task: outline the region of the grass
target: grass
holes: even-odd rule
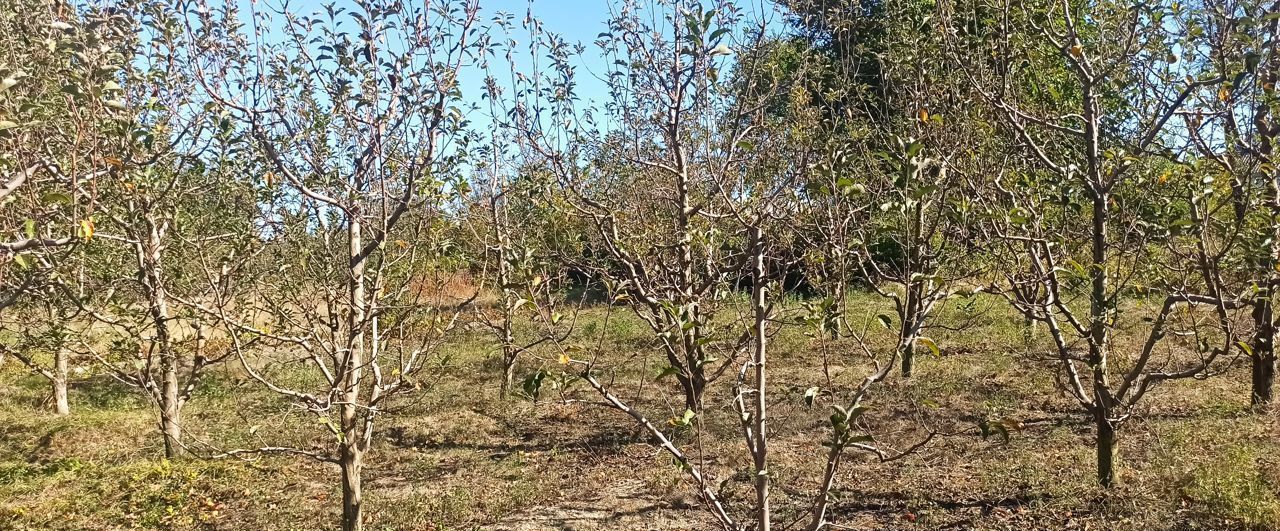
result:
[[[973,307],[945,306],[943,320],[972,319],[974,325],[962,331],[930,330],[942,354],[921,353],[913,379],[892,378],[874,392],[866,422],[880,444],[902,449],[933,429],[943,434],[918,454],[886,464],[857,454],[841,469],[834,512],[840,524],[853,529],[1280,529],[1280,426],[1274,413],[1247,409],[1247,367],[1235,366],[1219,377],[1163,384],[1147,396],[1137,417],[1121,429],[1121,485],[1106,496],[1093,482],[1091,425],[1057,389],[1044,331],[1028,336],[1023,321],[986,298]],[[611,529],[707,529],[710,524],[683,475],[622,414],[594,405],[591,389],[579,383],[543,393],[540,401],[497,399],[496,349],[482,330],[461,332],[450,349],[454,359],[431,390],[381,420],[365,474],[367,524],[370,529],[472,530]],[[0,529],[332,529],[337,521],[336,467],[282,455],[253,460],[164,460],[153,411],[142,396],[101,375],[82,379],[71,388],[72,416],[57,419],[40,408],[48,387],[11,360],[0,368]],[[851,343],[824,344],[792,326],[775,338],[771,413],[776,505],[782,520],[801,517],[817,481],[828,410],[805,405],[803,392],[812,385],[840,394],[859,382],[869,365]],[[326,434],[313,419],[227,368],[202,385],[184,413],[189,444],[201,450],[270,444],[324,446]],[[606,309],[593,306],[579,319],[576,343],[603,346],[600,361],[616,392],[658,422],[684,408],[673,380],[653,380],[664,363],[646,325],[620,308],[605,320]],[[714,384],[696,429],[676,435],[685,446],[702,448],[708,470],[738,508],[750,497],[750,470],[728,402],[727,380]],[[999,417],[1027,422],[1008,439],[978,436],[977,423]],[[521,360],[520,372],[559,370],[554,352],[540,347]],[[861,294],[854,298],[855,319],[869,319],[888,308],[878,297]],[[307,379],[294,367],[276,366],[271,369],[300,383]],[[870,342],[882,348],[892,337],[868,326]],[[1118,337],[1119,346],[1141,340]]]
[[[1216,453],[1212,462],[1198,464],[1182,486],[1182,493],[1207,515],[1222,517],[1225,524],[1238,524],[1257,529],[1280,529],[1280,500],[1277,496],[1277,485],[1263,474],[1265,466],[1273,470],[1277,463],[1273,458],[1269,465],[1260,460],[1256,450],[1246,445],[1234,445]]]

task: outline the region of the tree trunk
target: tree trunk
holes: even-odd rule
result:
[[[349,304],[348,327],[350,341],[346,359],[342,369],[343,390],[340,410],[342,433],[339,454],[342,472],[343,510],[343,531],[356,531],[362,529],[361,514],[362,493],[360,477],[363,457],[364,431],[360,429],[359,406],[361,402],[361,381],[365,360],[365,322],[367,309],[365,279],[365,258],[363,252],[362,226],[359,212],[353,212],[348,219],[349,255]]]
[[[1251,373],[1251,402],[1254,406],[1267,404],[1272,400],[1276,358],[1273,344],[1274,332],[1273,310],[1270,290],[1263,289],[1258,295],[1252,310],[1252,316],[1255,328],[1252,342]]]
[[[53,373],[54,378],[50,379],[51,383],[56,415],[63,416],[70,414],[70,409],[68,397],[68,355],[65,349],[59,348],[55,354],[55,360]]]
[[[179,396],[180,388],[177,357],[170,348],[164,348],[161,363],[163,372],[161,386],[161,424],[165,445],[166,457],[172,459],[179,456],[181,449],[181,404]],[[163,335],[168,343],[167,322],[162,326],[167,330]]]
[[[899,327],[900,333],[900,353],[902,357],[902,377],[907,378],[912,376],[914,365],[914,342],[920,317],[923,292],[921,281],[915,278],[922,268],[922,247],[928,243],[919,241],[920,235],[923,225],[923,202],[917,200],[905,240],[909,243],[904,250],[904,269],[903,273],[905,302],[900,307],[901,311]],[[917,165],[912,176],[918,178],[922,167]]]
[[[180,451],[181,428],[178,372],[179,359],[174,351],[170,325],[172,320],[168,307],[166,287],[163,271],[162,252],[162,241],[166,226],[149,215],[146,220],[148,230],[145,240],[137,244],[140,281],[148,300],[151,323],[154,328],[154,343],[159,355],[161,371],[158,396],[153,394],[159,404],[161,429],[167,458],[176,458]]]
[[[506,400],[510,395],[514,378],[515,362],[516,357],[514,353],[510,353],[504,352],[503,357],[503,378],[501,382],[500,395],[500,400]]]
[[[166,368],[161,396],[161,427],[165,445],[165,454],[167,458],[173,459],[179,456],[181,448],[181,425],[180,406],[178,396],[177,371]]]
[[[847,295],[847,285],[846,276],[847,274],[843,268],[837,273],[838,277],[834,291],[833,302],[827,310],[831,316],[829,320],[832,328],[829,332],[830,338],[834,341],[838,341],[844,329],[845,318],[842,311],[845,307],[845,299]]]
[[[757,531],[770,531],[771,525],[770,492],[770,480],[768,468],[767,406],[766,397],[767,326],[769,309],[766,304],[765,266],[764,261],[763,237],[759,227],[751,227],[751,234],[755,249],[752,302],[754,315],[754,326],[753,330],[755,349],[753,364],[755,372],[755,403],[754,430],[755,436],[753,457],[755,468],[755,488],[757,496]]]
[[[1255,351],[1252,369],[1252,398],[1251,403],[1256,406],[1266,405],[1273,401],[1273,389],[1276,367],[1276,358],[1273,351],[1268,351],[1265,357]]]
[[[702,407],[702,400],[706,385],[704,371],[700,368],[694,367],[689,369],[693,374],[687,378],[677,378],[681,384],[685,394],[685,402],[687,410],[700,414]]]
[[[912,343],[905,343],[901,346],[900,353],[902,360],[901,368],[902,370],[902,375],[904,378],[908,378],[912,376],[914,363],[914,347]]]
[[[1097,433],[1097,475],[1100,486],[1109,488],[1115,485],[1115,461],[1117,452],[1116,443],[1116,432],[1115,427],[1108,419],[1109,413],[1105,407],[1095,407],[1095,421]]]
[[[899,346],[902,359],[902,376],[907,379],[913,375],[915,349],[914,345],[921,318],[921,299],[923,295],[923,289],[918,282],[910,281],[907,286],[905,292],[907,299],[899,322],[900,330]]]
[[[1261,288],[1252,311],[1255,329],[1252,345],[1253,355],[1251,362],[1251,404],[1256,406],[1270,403],[1273,398],[1273,386],[1276,366],[1275,339],[1275,324],[1273,312],[1273,299],[1277,268],[1280,267],[1280,211],[1280,183],[1277,179],[1274,168],[1264,169],[1275,164],[1272,155],[1280,129],[1271,123],[1271,106],[1265,102],[1255,111],[1254,124],[1259,135],[1257,148],[1264,164],[1260,166],[1261,174],[1266,180],[1264,202],[1266,206],[1272,234],[1268,258],[1262,263]],[[1276,48],[1280,38],[1280,21],[1275,16],[1280,9],[1280,2],[1271,4],[1267,10],[1266,38],[1266,60],[1262,63],[1258,76],[1262,86],[1275,85],[1280,64],[1280,51]]]
[[[515,343],[513,321],[516,315],[514,308],[515,303],[518,298],[509,296],[509,291],[504,288],[504,314],[501,332],[503,373],[500,392],[500,400],[506,400],[511,392],[514,377],[514,373],[518,352]],[[505,269],[505,255],[500,258],[502,264],[499,268],[499,282],[505,286],[510,282],[509,275]]]
[[[496,278],[498,287],[502,290],[503,320],[500,332],[501,336],[503,372],[503,378],[500,385],[500,400],[506,400],[511,392],[517,355],[515,344],[513,323],[516,316],[516,304],[519,298],[509,287],[512,283],[510,265],[511,243],[509,235],[506,230],[504,211],[505,202],[501,201],[501,195],[495,188],[490,203],[494,237],[497,242],[496,249]]]
[[[1033,346],[1038,334],[1039,322],[1030,318],[1024,318],[1024,324],[1022,330],[1023,347],[1029,349]]]
[[[356,441],[342,443],[340,453],[340,463],[342,478],[342,488],[343,506],[342,527],[343,531],[358,531],[362,529],[362,491],[361,474],[363,463],[363,452],[359,449]]]
[[[1109,346],[1107,339],[1109,312],[1107,297],[1108,276],[1106,271],[1107,245],[1108,195],[1102,192],[1095,192],[1093,204],[1093,221],[1091,275],[1089,345],[1089,364],[1092,368],[1092,380],[1094,396],[1093,410],[1097,432],[1097,474],[1100,485],[1109,488],[1115,483],[1115,427],[1109,419],[1114,401],[1108,383]]]
[[[60,416],[65,416],[70,414],[70,408],[68,399],[67,382],[65,378],[50,380],[52,389],[55,413]]]

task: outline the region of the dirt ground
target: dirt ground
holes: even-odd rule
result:
[[[1120,485],[1107,492],[1095,486],[1091,427],[1074,403],[1062,394],[1036,340],[1026,340],[1017,320],[995,314],[963,332],[935,334],[942,355],[922,357],[912,379],[891,378],[873,393],[863,425],[886,450],[899,450],[936,431],[930,443],[913,455],[883,464],[869,454],[852,454],[838,474],[833,530],[912,529],[1280,529],[1280,423],[1275,410],[1254,411],[1247,406],[1247,367],[1242,360],[1215,378],[1170,383],[1150,392],[1138,414],[1121,429]],[[455,359],[422,395],[382,419],[365,475],[367,528],[426,530],[698,530],[714,528],[684,473],[622,414],[602,406],[582,382],[543,389],[539,400],[498,398],[493,346],[480,332],[467,332],[454,344]],[[60,419],[45,412],[43,382],[10,360],[0,370],[0,529],[174,529],[281,530],[337,528],[337,468],[301,458],[274,456],[251,460],[163,459],[153,411],[140,395],[103,376],[85,377],[72,388],[73,415]],[[798,530],[816,491],[827,437],[830,398],[848,391],[869,368],[851,344],[822,345],[799,331],[776,337],[770,426],[777,528]],[[324,448],[326,434],[311,417],[228,369],[202,387],[187,409],[184,424],[196,454],[269,443]],[[653,379],[662,365],[646,330],[637,321],[616,317],[606,326],[594,308],[583,326],[605,331],[614,392],[660,423],[682,408],[673,381]],[[738,518],[750,509],[749,468],[723,380],[709,392],[707,411],[674,437],[710,475]],[[1003,418],[1022,424],[1008,436],[981,437],[979,423]],[[537,352],[523,360],[522,371],[559,366],[549,352]],[[804,391],[814,385],[825,391],[814,406],[805,405]]]

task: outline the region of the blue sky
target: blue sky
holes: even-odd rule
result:
[[[566,43],[583,45],[583,53],[574,58],[576,96],[582,106],[596,107],[608,97],[608,90],[602,78],[609,66],[595,43],[601,33],[606,31],[613,11],[619,9],[625,0],[479,0],[482,13],[479,20],[486,26],[500,11],[512,15],[512,36],[518,41],[517,48],[528,47],[528,33],[520,25],[529,9],[541,23],[543,31],[559,35]],[[261,13],[271,13],[267,39],[279,38],[282,24],[278,11],[283,8],[296,15],[309,15],[323,12],[325,5],[331,3],[350,9],[353,0],[234,0],[240,3],[242,16],[248,17],[250,4],[256,1]],[[491,124],[489,104],[482,98],[485,73],[479,67],[463,69],[461,81],[464,103],[461,108],[476,131],[483,131]],[[781,15],[776,11],[772,0],[735,0],[736,6],[749,13],[765,13],[773,30],[782,31]],[[527,73],[532,69],[528,52],[516,55],[517,69]],[[505,66],[495,65],[499,86],[506,86],[510,81],[503,75]],[[703,5],[709,6],[717,0],[700,0]],[[408,0],[416,3],[430,0]],[[500,63],[504,58],[492,58]],[[597,124],[607,129],[608,124]],[[641,7],[648,3],[640,0]]]
[[[481,0],[481,8],[488,13],[503,11],[515,14],[518,21],[532,5],[533,15],[541,20],[546,30],[561,35],[567,42],[583,44],[587,49],[580,59],[578,83],[579,96],[586,100],[600,99],[605,93],[604,84],[590,75],[590,70],[600,74],[604,66],[598,56],[594,42],[599,34],[607,30],[607,21],[610,16],[610,5],[617,2],[610,0],[506,0]]]
[[[545,31],[560,35],[567,43],[584,45],[584,53],[576,59],[576,95],[583,103],[601,103],[609,94],[602,78],[608,66],[594,43],[600,34],[608,29],[607,21],[611,16],[611,10],[617,9],[625,0],[480,0],[481,9],[486,13],[486,19],[498,12],[506,12],[515,15],[515,20],[521,20],[529,8],[537,19],[541,20]],[[773,0],[735,0],[735,4],[746,12],[760,14],[765,12],[771,28],[776,32],[784,31],[782,16],[777,10]],[[483,80],[481,75],[464,80],[464,86],[474,83],[477,88]],[[488,123],[488,119],[472,113],[471,119],[478,124]],[[701,0],[702,5],[710,7],[716,0]],[[528,64],[520,64],[519,68],[527,68]],[[469,101],[480,105],[479,99]]]

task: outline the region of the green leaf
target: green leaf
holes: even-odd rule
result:
[[[906,158],[910,159],[914,157],[921,152],[924,147],[923,143],[916,142],[912,142],[906,146]]]
[[[932,185],[928,185],[917,188],[912,191],[911,195],[913,198],[918,200],[924,198],[924,197],[937,191],[939,187]]]
[[[675,367],[671,366],[665,366],[659,373],[654,380],[660,380],[666,377],[674,375],[679,373],[679,369]]]
[[[673,417],[667,421],[673,426],[680,427],[686,427],[691,425],[693,419],[697,414],[688,408],[681,417]]]
[[[527,376],[522,383],[522,387],[526,395],[535,401],[537,400],[544,380],[546,376],[546,371],[540,370]]]
[[[879,314],[875,316],[877,320],[885,329],[892,329],[892,318],[885,314]]]
[[[984,418],[979,424],[981,435],[984,440],[989,438],[993,434],[999,434],[1005,444],[1010,443],[1010,428],[1021,430],[1021,425],[1015,421],[1008,419],[1001,419],[993,422]]]
[[[857,182],[852,178],[848,177],[844,177],[837,180],[835,184],[842,194],[843,195],[860,194],[865,192],[865,186]]]
[[[56,192],[45,193],[41,198],[44,203],[54,203],[62,205],[68,205],[72,204],[72,199],[68,194]]]
[[[0,120],[0,131],[1,131],[13,128],[18,127],[18,123],[8,120]]]
[[[13,258],[14,262],[18,264],[21,268],[26,269],[30,269],[30,264],[25,254],[16,254]]]

